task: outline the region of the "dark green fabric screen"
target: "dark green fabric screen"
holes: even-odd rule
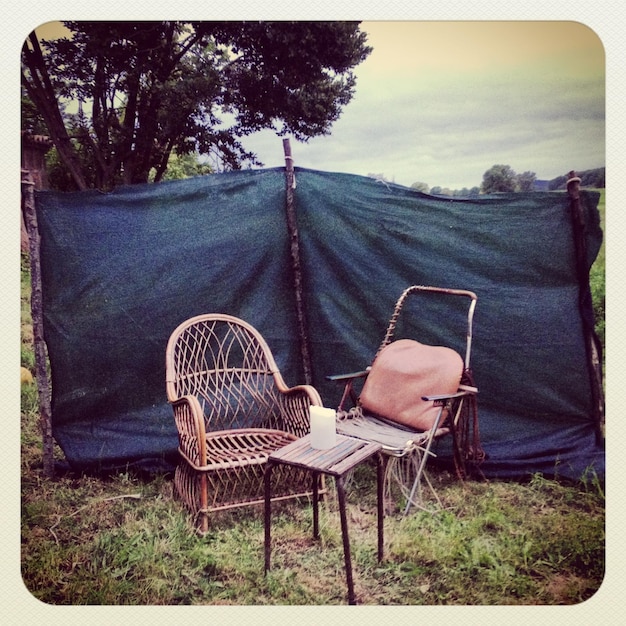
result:
[[[581,295],[589,286],[579,278],[568,196],[564,193],[499,194],[468,200],[438,198],[357,176],[296,169],[295,205],[299,230],[305,306],[314,384],[329,407],[337,403],[342,390],[324,378],[329,374],[359,370],[371,363],[399,294],[412,283],[474,290],[478,294],[472,356],[474,376],[479,389],[480,433],[488,458],[481,468],[487,476],[517,477],[536,472],[579,477],[590,465],[603,475],[603,448],[597,444],[591,377],[585,350],[585,323],[591,312],[580,308]],[[105,470],[134,465],[149,469],[169,468],[176,459],[177,437],[171,411],[165,400],[164,351],[169,334],[184,319],[203,312],[225,312],[248,320],[265,336],[289,385],[303,382],[289,237],[286,224],[284,170],[276,169],[230,173],[162,184],[122,188],[111,193],[37,194],[44,296],[44,326],[52,370],[53,431],[70,464],[76,469]],[[465,314],[453,301],[415,301],[409,325],[398,333],[463,349]],[[581,192],[586,224],[587,271],[602,244],[596,193]],[[449,455],[445,445],[438,451],[444,463]]]

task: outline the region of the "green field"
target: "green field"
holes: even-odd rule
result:
[[[590,271],[590,285],[594,306],[596,321],[596,330],[604,348],[605,334],[605,245],[603,243],[596,260]],[[601,197],[598,206],[603,232],[605,232],[606,212],[605,189],[601,190]]]

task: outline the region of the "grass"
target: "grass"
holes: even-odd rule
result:
[[[594,308],[596,323],[596,331],[603,346],[605,341],[605,245],[603,244],[600,249],[597,257],[590,271],[590,286]],[[598,206],[603,233],[605,232],[606,212],[605,190],[601,190],[601,195]]]
[[[307,502],[281,505],[273,517],[272,570],[263,576],[263,515],[259,507],[215,516],[209,533],[203,537],[195,533],[188,515],[173,495],[171,480],[163,476],[147,481],[123,473],[109,480],[65,476],[53,481],[44,481],[35,467],[23,478],[22,527],[22,576],[27,587],[37,599],[49,604],[146,605],[183,604],[244,605],[337,605],[346,603],[341,535],[334,497],[321,510],[321,539],[315,543],[311,531],[311,508]],[[372,468],[364,467],[357,472],[348,510],[357,598],[361,604],[382,605],[458,604],[463,605],[574,604],[591,597],[602,582],[604,567],[604,503],[601,491],[592,481],[586,488],[567,486],[537,477],[527,484],[492,482],[459,484],[443,473],[434,477],[445,509],[434,515],[420,510],[403,519],[389,515],[385,521],[385,560],[379,564],[376,558],[376,523]]]
[[[21,430],[21,562],[24,585],[40,602],[56,605],[339,605],[347,602],[340,524],[333,493],[320,513],[321,540],[312,540],[312,515],[310,502],[276,505],[272,526],[272,571],[263,575],[263,512],[259,507],[214,515],[208,535],[197,534],[185,509],[174,496],[171,476],[144,479],[125,472],[105,479],[67,474],[49,480],[43,477],[36,384],[22,385]],[[385,560],[377,563],[374,471],[365,465],[356,472],[349,491],[348,512],[356,592],[359,603],[372,605],[567,605],[580,603],[592,597],[603,581],[605,557],[605,502],[603,490],[593,474],[577,484],[564,484],[537,476],[524,483],[493,481],[460,483],[445,472],[430,472],[444,509],[435,514],[417,511],[405,518],[393,513],[385,518]],[[22,365],[34,372],[27,266],[22,267]],[[604,255],[602,251],[591,278],[595,304],[604,303]],[[600,206],[604,217],[604,194]]]

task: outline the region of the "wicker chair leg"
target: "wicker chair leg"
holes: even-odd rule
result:
[[[208,515],[207,511],[208,503],[208,490],[207,477],[205,473],[203,472],[200,477],[200,488],[201,510],[200,528],[202,533],[207,533],[209,529],[208,526]]]

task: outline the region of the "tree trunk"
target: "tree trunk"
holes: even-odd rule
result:
[[[30,80],[22,73],[22,83],[44,119],[48,128],[49,134],[61,158],[68,168],[77,186],[81,191],[88,188],[79,162],[64,124],[48,74],[43,56],[36,36],[33,32],[29,37],[32,47],[25,55],[27,65],[31,74]]]

